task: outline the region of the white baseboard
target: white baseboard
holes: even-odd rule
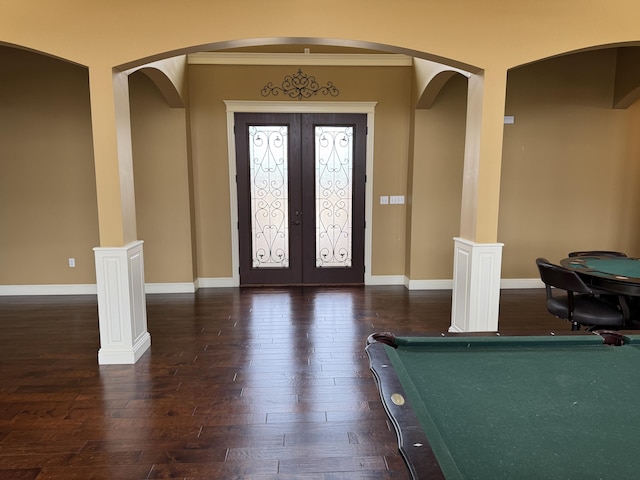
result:
[[[410,290],[451,290],[453,287],[453,280],[448,280],[444,279],[440,280],[407,280],[404,285]]]
[[[196,290],[200,288],[219,288],[236,287],[240,285],[231,277],[214,277],[212,278],[200,278],[196,280],[195,285]]]
[[[50,285],[0,285],[0,297],[6,296],[69,295],[97,295],[97,288],[95,284],[54,284]],[[200,288],[216,288],[237,287],[232,278],[201,278],[192,283],[188,282],[178,283],[145,283],[145,294],[193,293]],[[446,279],[438,280],[411,280],[404,276],[390,276],[373,276],[368,279],[366,285],[403,285],[410,290],[451,290],[454,282]],[[524,278],[522,279],[502,279],[500,283],[500,289],[528,289],[545,288],[540,278]]]
[[[365,285],[405,285],[405,276],[401,275],[377,275],[375,276],[368,276],[365,280]]]
[[[95,284],[51,284],[49,285],[0,285],[0,296],[18,296],[57,295],[85,295],[89,294],[93,295],[97,295],[97,288]]]
[[[0,285],[0,296],[30,296],[63,295],[97,295],[97,288],[96,284],[52,284],[50,285]],[[231,278],[206,278],[196,280],[196,282],[168,283],[145,283],[145,293],[150,294],[193,293],[199,288],[219,288],[236,286]]]
[[[524,279],[502,279],[500,283],[501,289],[536,289],[545,287],[544,283],[542,282],[540,278],[526,278]]]
[[[182,293],[194,293],[196,290],[195,283],[183,282],[185,283],[145,283],[145,294],[159,294]]]

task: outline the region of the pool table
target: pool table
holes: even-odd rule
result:
[[[396,337],[389,333],[377,333],[369,337],[366,351],[386,411],[396,430],[399,447],[413,479],[476,479],[480,480],[575,479],[623,479],[640,478],[640,336],[622,335],[616,331],[561,335],[535,336],[482,336]]]

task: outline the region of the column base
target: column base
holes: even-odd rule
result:
[[[147,331],[138,342],[131,348],[100,348],[98,352],[98,364],[103,365],[130,364],[135,364],[139,359],[151,346],[151,336]]]
[[[144,267],[142,241],[137,241],[122,247],[94,248],[96,267],[96,276],[101,347],[98,353],[98,364],[134,364],[151,345],[151,340],[147,329],[146,302],[144,286]]]
[[[481,244],[460,238],[454,238],[455,247],[452,304],[452,314],[450,332],[492,332],[498,330],[502,247],[500,243]]]

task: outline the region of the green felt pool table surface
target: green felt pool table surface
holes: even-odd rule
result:
[[[400,448],[414,478],[481,479],[609,479],[640,478],[640,336],[625,336],[623,346],[605,345],[599,335],[549,336],[534,337],[475,336],[471,337],[395,337],[395,348],[383,343],[371,343],[367,349],[384,404],[398,434]]]

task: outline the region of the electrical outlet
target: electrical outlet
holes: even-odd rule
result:
[[[75,258],[69,258],[68,261],[68,266],[71,268],[75,268],[76,264],[75,263]]]

